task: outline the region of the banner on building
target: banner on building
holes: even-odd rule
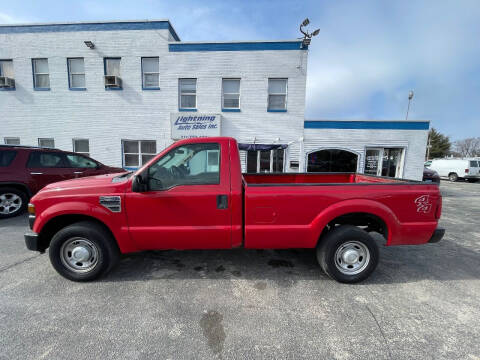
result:
[[[203,114],[181,113],[171,113],[171,138],[174,140],[199,137],[207,137],[220,136],[221,132],[221,114]]]

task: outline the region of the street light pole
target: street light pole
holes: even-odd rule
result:
[[[412,91],[410,91],[408,97],[408,104],[406,116],[406,120],[408,120],[408,117],[410,105],[412,98],[413,100],[414,92]]]

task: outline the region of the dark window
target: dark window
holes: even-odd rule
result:
[[[279,172],[283,172],[284,155],[285,149],[275,149],[271,150],[247,150],[247,173],[252,173]]]
[[[78,168],[96,168],[98,164],[91,159],[84,156],[78,155],[69,154],[67,155],[66,155],[71,167]]]
[[[31,152],[27,165],[28,168],[38,168],[49,167],[60,168],[69,167],[69,164],[65,158],[65,154],[61,153],[51,152]]]
[[[10,165],[18,152],[11,150],[0,150],[0,167],[6,167]]]
[[[247,173],[256,173],[257,171],[257,151],[247,151]]]
[[[356,172],[357,168],[358,155],[348,151],[336,149],[328,149],[314,152],[308,155],[308,163],[307,172]]]
[[[160,190],[169,188],[179,185],[195,185],[220,184],[220,148],[219,144],[213,143],[204,143],[200,144],[191,144],[177,147],[169,152],[148,168],[149,190]]]
[[[477,161],[470,161],[470,167],[479,167],[479,163],[478,165]]]

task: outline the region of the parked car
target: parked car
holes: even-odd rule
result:
[[[0,218],[12,217],[18,215],[26,209],[29,199],[42,188],[51,183],[81,177],[113,173],[125,172],[123,168],[110,167],[81,154],[54,149],[12,145],[0,145]]]
[[[459,179],[465,179],[471,181],[476,181],[480,178],[480,174],[479,161],[471,159],[433,159],[429,169],[436,170],[441,178],[447,178],[451,181],[456,181]]]
[[[424,167],[423,174],[423,181],[430,182],[440,183],[440,177],[437,171]]]
[[[237,142],[231,137],[185,139],[173,144],[134,173],[99,176],[50,184],[33,197],[29,206],[31,231],[25,234],[27,249],[43,252],[48,248],[52,265],[62,276],[75,281],[93,280],[109,271],[119,259],[120,253],[162,249],[225,249],[241,247],[250,248],[316,248],[318,262],[326,274],[340,282],[351,283],[363,280],[373,272],[379,261],[379,248],[369,232],[383,233],[387,245],[412,245],[439,242],[445,231],[436,227],[441,214],[442,198],[437,184],[348,173],[300,173],[246,174],[242,176]]]

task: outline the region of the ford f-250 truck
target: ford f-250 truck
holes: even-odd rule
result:
[[[32,198],[29,210],[30,231],[24,235],[27,249],[43,252],[48,248],[52,265],[62,276],[75,281],[93,280],[109,271],[117,262],[121,254],[146,250],[169,249],[226,249],[240,247],[261,249],[280,248],[315,248],[319,264],[326,274],[338,281],[348,283],[358,282],[368,277],[378,264],[379,254],[376,242],[369,233],[376,232],[383,235],[387,246],[400,245],[413,245],[440,241],[445,231],[437,227],[441,212],[442,200],[437,184],[369,176],[353,173],[304,174],[300,173],[268,174],[242,174],[237,143],[233,138],[219,137],[181,140],[170,146],[134,173],[110,174],[54,183],[47,186]]]

